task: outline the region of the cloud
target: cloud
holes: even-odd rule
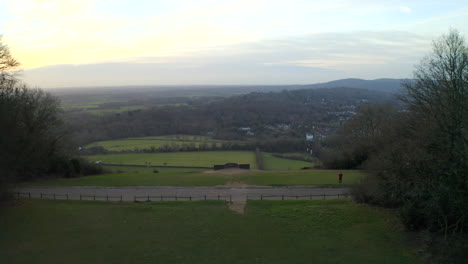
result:
[[[410,7],[406,6],[400,6],[400,11],[404,13],[411,13],[412,11],[412,10]]]
[[[220,47],[215,49],[201,50],[189,55],[164,57],[129,57],[123,60],[92,64],[51,66],[28,70],[23,73],[28,84],[51,87],[124,85],[189,84],[279,84],[312,83],[350,77],[365,78],[369,79],[387,77],[410,77],[413,67],[430,48],[430,39],[409,32],[389,31],[381,32],[366,31],[350,33],[332,33],[312,34],[300,37],[270,39]]]

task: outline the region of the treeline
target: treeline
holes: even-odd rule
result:
[[[329,89],[310,89],[264,93],[255,93],[227,98],[195,105],[164,106],[101,116],[94,115],[84,112],[69,112],[65,114],[76,142],[82,145],[96,141],[124,138],[174,134],[194,134],[199,135],[214,134],[216,138],[230,140],[241,140],[249,137],[266,138],[286,137],[303,138],[305,134],[319,129],[323,133],[334,131],[341,121],[352,115],[356,106],[368,102],[380,102],[395,101],[392,94],[352,88],[331,88]],[[242,127],[249,127],[252,133],[249,135],[244,131],[238,129]]]
[[[203,151],[232,150],[255,150],[256,148],[260,148],[264,151],[269,152],[302,152],[310,143],[302,139],[286,138],[279,138],[281,139],[259,140],[254,140],[239,142],[233,142],[203,143],[196,145],[195,143],[187,144],[165,144],[158,148],[153,146],[146,148],[136,148],[132,150],[116,151],[110,151],[101,146],[94,146],[82,149],[79,154],[85,155],[106,154],[137,153],[150,153],[179,152]]]
[[[30,89],[20,82],[14,74],[14,69],[20,64],[11,55],[8,48],[0,42],[0,122],[1,126],[0,133],[0,199],[5,196],[10,185],[19,181],[33,179],[46,176],[64,176],[68,177],[96,172],[100,169],[81,159],[73,157],[74,151],[68,140],[68,132],[61,117],[60,103],[58,99],[39,89]]]
[[[324,165],[329,168],[364,168],[371,174],[353,189],[357,201],[398,208],[404,224],[411,230],[426,229],[456,244],[446,244],[446,250],[458,249],[455,254],[447,254],[455,257],[447,262],[452,263],[462,260],[462,252],[466,252],[466,244],[468,192],[468,55],[466,42],[457,32],[453,31],[435,43],[433,51],[420,65],[415,72],[416,82],[405,85],[406,95],[400,99],[406,104],[406,111],[399,111],[395,106],[382,104],[373,104],[360,107],[358,113],[343,126],[335,137],[329,139],[325,142],[321,157]]]

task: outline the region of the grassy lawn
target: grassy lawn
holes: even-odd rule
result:
[[[85,156],[92,161],[103,161],[104,163],[115,164],[144,165],[148,164],[153,165],[182,166],[189,166],[212,167],[216,164],[223,164],[231,162],[238,163],[244,163],[251,164],[251,168],[256,168],[256,161],[254,152],[250,151],[205,151],[201,152],[181,152],[159,153],[143,153],[121,154],[95,155]]]
[[[167,135],[163,136],[144,137],[134,138],[128,138],[117,140],[100,141],[89,144],[84,147],[88,147],[101,146],[110,151],[132,151],[136,149],[149,149],[152,147],[159,149],[166,146],[176,148],[174,147],[179,147],[187,146],[199,148],[201,144],[205,144],[209,147],[213,147],[213,145],[217,147],[221,147],[223,143],[231,143],[242,144],[242,141],[237,141],[215,140],[211,138],[206,136],[186,135]]]
[[[100,115],[112,113],[118,113],[128,111],[132,111],[146,108],[146,106],[142,105],[135,105],[131,106],[123,106],[116,108],[94,109],[96,108],[87,108],[87,112],[94,114]]]
[[[306,171],[284,172],[269,172],[253,173],[238,175],[234,175],[235,177],[234,181],[237,181],[252,185],[316,185],[333,187],[348,186],[358,182],[360,178],[364,176],[365,172],[354,170],[340,170],[344,175],[342,184],[338,184],[338,176],[339,170],[304,170]]]
[[[151,139],[170,140],[180,140],[199,141],[218,141],[220,140],[215,140],[211,137],[207,136],[195,135],[181,135],[183,134],[177,135],[178,134],[174,135],[170,135],[150,136],[146,137],[128,138],[131,139]]]
[[[266,263],[270,264],[281,263],[350,263],[421,263],[404,244],[404,235],[398,225],[395,216],[386,211],[366,206],[354,204],[346,200],[308,201],[248,201],[246,214],[242,215],[232,212],[221,201],[130,203],[115,203],[80,201],[54,201],[32,200],[20,206],[0,208],[0,255],[3,263],[81,263],[191,263]]]
[[[206,173],[201,173],[202,170],[192,169],[152,168],[138,167],[116,167],[112,168],[113,172],[108,174],[68,179],[61,179],[46,181],[31,182],[26,184],[28,186],[208,186],[223,185],[232,182],[239,182],[254,185],[313,185],[333,187],[337,187],[348,186],[356,182],[365,174],[359,171],[341,171],[344,173],[343,184],[339,185],[337,175],[339,171],[333,170],[326,170],[291,172],[262,172],[233,175],[229,175]],[[157,169],[160,173],[153,173],[153,169]]]
[[[211,142],[203,141],[178,141],[174,140],[154,139],[122,139],[124,140],[119,140],[101,141],[92,143],[84,147],[90,147],[101,146],[110,151],[132,151],[136,149],[151,149],[152,146],[156,149],[159,149],[165,146],[172,147],[179,147],[187,146],[199,148],[201,144],[205,144],[209,147],[213,147],[213,143],[216,147],[221,147],[224,141],[215,141]]]
[[[311,167],[315,164],[309,162],[296,160],[286,159],[272,156],[272,154],[270,153],[262,152],[263,159],[265,168],[263,169],[268,170],[298,170],[305,167]]]

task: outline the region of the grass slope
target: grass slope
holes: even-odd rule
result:
[[[47,181],[40,181],[27,183],[26,186],[208,186],[223,185],[232,182],[239,182],[254,185],[313,185],[334,187],[343,186],[348,186],[358,181],[366,173],[358,171],[341,171],[344,173],[343,184],[338,184],[337,170],[317,170],[294,172],[262,172],[234,175],[215,174],[201,173],[201,170],[193,169],[182,169],[156,168],[160,173],[151,173],[155,168],[135,167],[116,167],[111,168],[114,172],[119,171],[123,173],[112,173],[101,175],[67,179],[59,179]]]
[[[69,264],[80,263],[191,263],[266,263],[270,264],[281,263],[347,263],[421,263],[404,244],[403,235],[399,228],[390,225],[396,218],[385,211],[352,203],[347,200],[307,201],[248,201],[247,215],[239,215],[227,209],[224,202],[217,201],[144,203],[115,203],[75,201],[47,201],[35,200],[19,207],[0,208],[0,254],[3,263],[65,263]]]
[[[101,146],[107,150],[112,151],[132,151],[136,149],[142,150],[143,149],[151,149],[153,146],[156,150],[166,146],[174,148],[179,147],[185,146],[189,146],[199,148],[203,144],[207,144],[208,147],[212,147],[214,143],[215,147],[221,147],[224,141],[178,141],[174,140],[154,139],[125,139],[121,140],[99,141],[90,144],[84,147],[90,148],[89,147]]]
[[[272,156],[272,153],[267,153],[263,152],[262,154],[264,163],[264,169],[267,170],[298,170],[305,167],[311,167],[315,164],[309,162],[282,158]]]
[[[84,147],[90,147],[101,146],[110,151],[132,151],[136,149],[149,149],[152,147],[159,149],[165,147],[171,147],[173,148],[187,146],[199,148],[201,144],[205,144],[209,147],[221,147],[223,143],[228,143],[243,144],[243,141],[238,141],[216,140],[208,136],[190,135],[164,135],[162,136],[139,137],[133,138],[126,138],[117,140],[99,141],[87,145]]]
[[[254,152],[248,151],[206,151],[202,152],[182,152],[160,153],[143,153],[121,154],[97,155],[91,155],[86,157],[92,161],[96,161],[100,160],[105,163],[114,164],[143,165],[149,164],[154,165],[160,165],[175,166],[190,166],[211,167],[216,164],[223,164],[231,162],[251,164],[251,168],[256,168],[256,161]]]

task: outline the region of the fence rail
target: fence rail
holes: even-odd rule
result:
[[[247,199],[254,200],[285,200],[296,199],[296,200],[300,199],[304,200],[305,199],[327,199],[327,197],[342,198],[346,198],[351,196],[351,194],[347,193],[343,193],[339,194],[319,194],[299,195],[261,195],[263,194],[257,195],[247,195]]]
[[[120,195],[121,196],[100,195],[78,194],[70,195],[71,194],[40,193],[35,195],[30,192],[16,192],[11,194],[17,198],[24,198],[33,199],[31,198],[49,199],[58,200],[56,199],[69,200],[88,200],[111,201],[117,201],[121,202],[124,201],[124,196]],[[187,196],[171,195],[149,195],[135,196],[137,195],[129,196],[126,197],[125,201],[141,202],[158,201],[174,201],[211,200],[216,200],[233,201],[233,195],[191,195]],[[298,195],[276,195],[250,194],[245,196],[247,200],[291,200],[293,199],[298,200],[317,199],[338,198],[346,198],[352,195],[348,193],[342,193],[340,194],[320,194]]]

